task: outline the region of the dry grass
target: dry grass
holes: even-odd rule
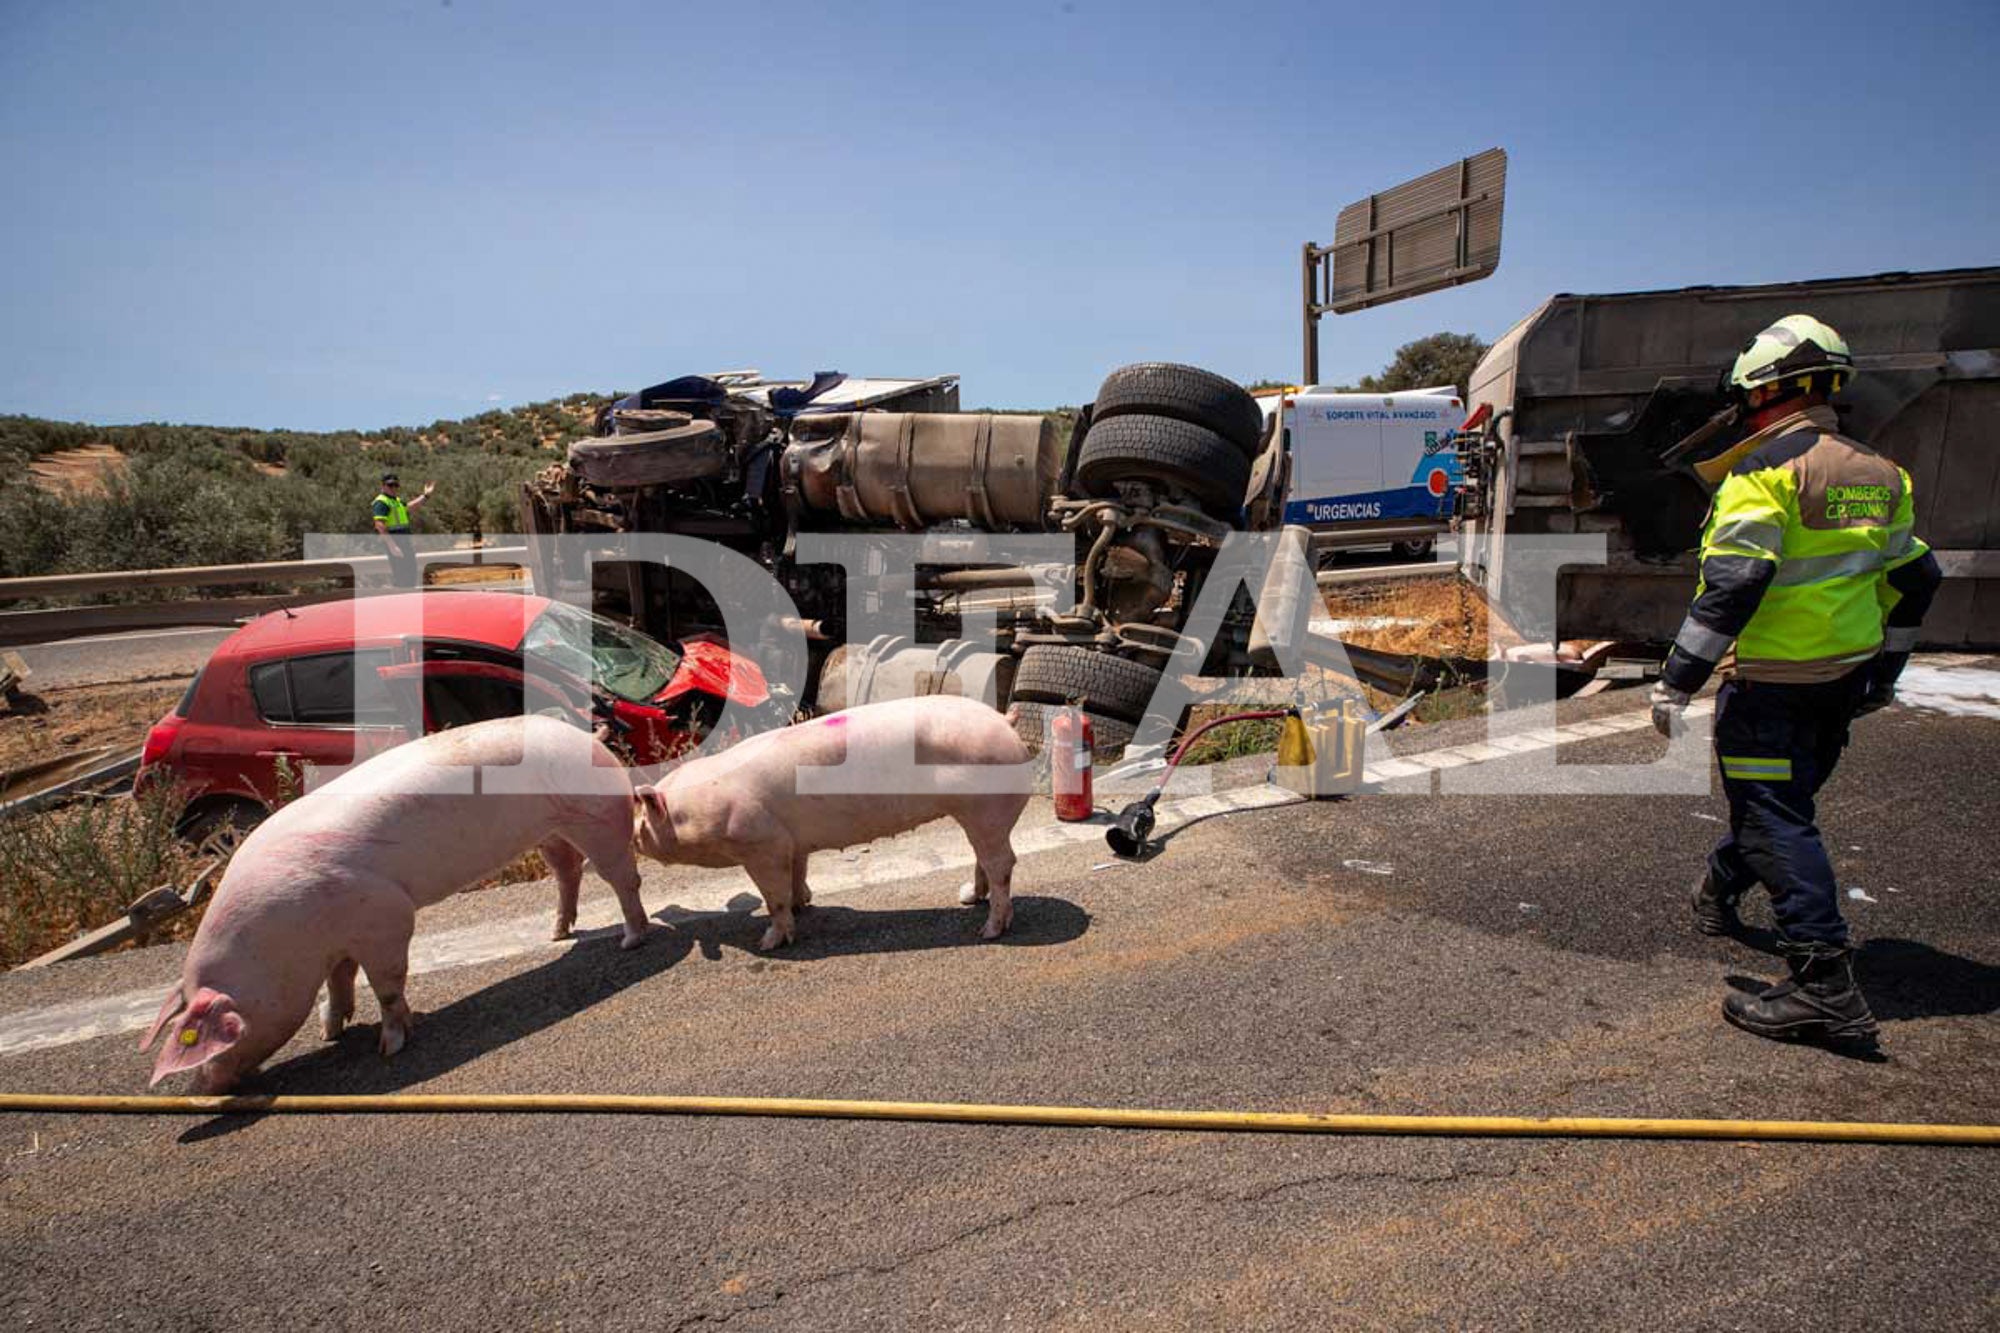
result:
[[[1182,764],[1189,766],[1197,766],[1222,762],[1257,754],[1275,756],[1279,736],[1283,723],[1283,719],[1260,719],[1222,725],[1209,732],[1191,747]],[[1191,711],[1188,731],[1226,713],[1242,710],[1204,706]]]
[[[12,709],[0,708],[0,771],[65,752],[102,746],[139,747],[148,729],[172,706],[186,687],[181,683],[149,684],[111,684],[55,688],[39,693],[32,692],[32,682],[16,694]]]
[[[121,916],[130,903],[160,884],[186,885],[199,867],[195,854],[172,831],[182,805],[178,793],[162,790],[141,798],[118,797],[78,803],[56,811],[0,822],[0,966],[11,967]],[[185,915],[162,934],[170,938],[191,936],[200,914]]]
[[[131,902],[158,884],[186,885],[200,864],[193,851],[173,833],[182,805],[179,793],[164,790],[143,798],[113,797],[81,801],[57,810],[0,822],[0,966],[12,966],[120,917]],[[40,694],[18,692],[13,709],[0,712],[0,770],[63,753],[103,746],[137,749],[149,727],[178,699],[184,685],[120,683],[50,689]],[[171,924],[154,938],[190,937],[199,919],[198,910]]]
[[[173,832],[181,803],[175,794],[162,793],[80,802],[56,811],[0,822],[0,969],[17,965],[121,917],[132,902],[157,885],[186,886],[207,860]],[[468,891],[544,879],[552,873],[538,851],[531,850]],[[146,938],[122,945],[112,951],[194,936],[208,899]]]

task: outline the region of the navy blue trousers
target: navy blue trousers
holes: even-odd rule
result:
[[[1848,938],[1834,874],[1816,825],[1815,796],[1833,771],[1848,741],[1850,720],[1867,686],[1870,669],[1866,664],[1845,677],[1826,683],[1801,685],[1730,679],[1718,691],[1714,744],[1732,817],[1730,831],[1710,855],[1710,872],[1719,891],[1734,897],[1760,882],[1768,889],[1780,935],[1793,941],[1845,946]]]

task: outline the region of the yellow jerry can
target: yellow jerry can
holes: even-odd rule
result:
[[[1306,708],[1302,714],[1286,718],[1280,733],[1273,779],[1277,784],[1314,800],[1348,794],[1358,789],[1363,778],[1366,723],[1352,699],[1343,699],[1336,705]]]

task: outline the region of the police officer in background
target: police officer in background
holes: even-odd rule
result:
[[[390,563],[392,584],[400,588],[417,588],[421,583],[411,532],[410,513],[424,504],[436,488],[434,482],[427,483],[419,496],[407,502],[400,498],[399,478],[393,473],[384,473],[381,478],[381,490],[372,503],[371,516],[375,531],[382,536]]]
[[[1914,533],[1910,476],[1873,450],[1840,434],[1830,399],[1854,373],[1847,345],[1832,328],[1806,315],[1790,315],[1755,336],[1736,359],[1728,378],[1753,434],[1723,454],[1696,467],[1716,495],[1702,536],[1698,591],[1651,697],[1654,724],[1664,735],[1678,732],[1681,712],[1734,646],[1734,662],[1717,697],[1714,744],[1730,809],[1730,831],[1712,853],[1692,903],[1698,929],[1713,936],[1738,930],[1737,900],[1758,881],[1767,888],[1790,977],[1755,996],[1733,993],[1724,1000],[1724,1017],[1739,1028],[1768,1037],[1873,1038],[1877,1025],[1856,982],[1834,874],[1815,824],[1814,799],[1847,744],[1850,719],[1889,704],[1942,574],[1929,549]]]

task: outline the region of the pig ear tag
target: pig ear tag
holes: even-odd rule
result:
[[[199,1042],[199,1033],[195,1027],[189,1026],[181,1031],[179,1039],[183,1046],[193,1046]]]

